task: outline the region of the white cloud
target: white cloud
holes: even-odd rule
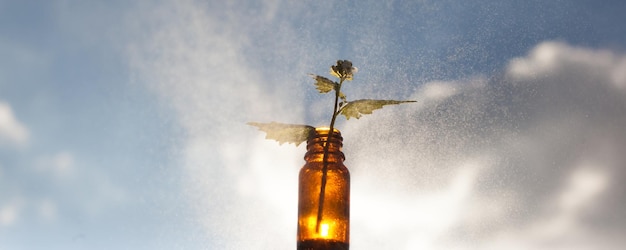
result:
[[[592,50],[580,47],[575,47],[559,42],[545,42],[533,48],[528,57],[513,59],[508,68],[508,76],[515,79],[527,79],[537,77],[542,77],[548,75],[552,75],[556,72],[566,72],[569,70],[582,70],[584,75],[595,77],[604,84],[609,84],[623,91],[626,86],[626,56],[616,54],[608,50]]]
[[[20,146],[23,146],[27,144],[29,137],[29,132],[27,128],[17,120],[10,106],[6,103],[0,101],[0,144],[8,144]]]
[[[36,163],[36,170],[48,175],[54,176],[60,178],[66,178],[72,176],[75,171],[75,158],[73,153],[66,151],[62,151],[52,155],[43,156],[38,159]]]
[[[57,219],[58,213],[58,211],[57,204],[53,201],[49,199],[45,199],[41,201],[40,201],[38,205],[38,210],[39,216],[45,220],[50,221]]]
[[[375,198],[388,211],[375,213],[391,217],[389,221],[409,221],[425,213],[441,220],[413,222],[413,229],[400,222],[388,226],[385,244],[395,244],[393,249],[415,249],[421,247],[432,249],[500,249],[518,245],[520,249],[596,249],[601,238],[602,249],[618,249],[624,242],[618,236],[626,231],[625,211],[626,205],[623,163],[626,159],[626,134],[622,132],[626,124],[626,91],[614,75],[624,70],[621,62],[626,56],[607,51],[573,47],[563,43],[546,42],[537,46],[527,57],[513,59],[505,75],[468,81],[427,83],[413,95],[420,103],[401,108],[380,117],[362,119],[358,125],[349,124],[344,131],[345,147],[355,182],[366,180],[363,184],[379,192],[394,194]],[[453,205],[434,201],[426,202],[423,198],[447,189],[446,183],[458,183],[454,176],[469,162],[475,162],[465,198]],[[370,231],[362,225],[369,223],[365,218],[353,216],[353,221],[360,226],[352,229],[354,246],[366,248],[372,243]],[[451,198],[452,194],[440,193],[439,202]],[[355,196],[363,195],[363,187],[355,186]],[[436,213],[425,208],[426,203],[437,206]],[[432,234],[434,229],[445,227],[442,234]],[[429,239],[416,241],[417,236]]]
[[[18,200],[14,199],[2,204],[0,204],[0,226],[5,227],[7,227],[13,225],[17,222],[19,221],[20,213],[22,205],[22,202]]]

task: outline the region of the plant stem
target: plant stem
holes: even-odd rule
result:
[[[335,91],[335,97],[333,114],[330,123],[328,136],[327,140],[324,145],[323,163],[322,176],[318,205],[318,210],[316,228],[316,232],[319,233],[320,226],[323,216],[324,199],[325,193],[325,188],[327,180],[328,159],[329,143],[334,133],[334,126],[338,112],[338,102],[340,94],[340,89],[344,80],[344,77],[341,77],[338,85]]]

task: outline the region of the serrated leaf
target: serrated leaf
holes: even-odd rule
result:
[[[317,81],[316,82],[315,84],[317,89],[320,93],[327,93],[334,89],[335,89],[336,85],[338,84],[329,79],[325,77],[317,75],[311,74],[308,75]]]
[[[346,119],[350,119],[352,117],[359,119],[362,115],[367,114],[372,114],[373,110],[380,109],[386,105],[397,105],[397,104],[414,102],[416,101],[408,101],[386,100],[380,100],[362,99],[347,103],[341,110],[340,113],[346,117]]]
[[[311,134],[315,131],[315,127],[307,125],[290,124],[286,124],[274,122],[268,123],[262,123],[250,122],[246,124],[253,126],[258,127],[260,131],[266,132],[266,139],[272,139],[278,141],[280,146],[284,143],[294,143],[297,147],[303,142],[307,141]]]

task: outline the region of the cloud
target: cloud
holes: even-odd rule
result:
[[[39,157],[38,161],[35,164],[35,169],[39,172],[43,174],[60,178],[66,178],[72,176],[75,171],[75,158],[73,153],[67,151],[63,151],[52,155],[45,156]]]
[[[18,146],[23,146],[27,144],[29,137],[29,132],[27,128],[17,120],[10,106],[6,103],[0,101],[0,144],[6,144]]]
[[[626,159],[622,152],[626,149],[626,134],[622,132],[626,124],[626,92],[623,79],[615,76],[626,70],[623,63],[626,56],[608,51],[574,47],[564,43],[546,42],[536,46],[526,57],[512,59],[504,75],[451,82],[433,82],[423,85],[413,96],[419,103],[363,119],[357,124],[347,124],[344,135],[348,161],[352,166],[355,185],[353,199],[366,199],[370,197],[395,197],[384,199],[372,199],[370,203],[359,204],[367,211],[355,212],[354,223],[363,227],[372,217],[390,218],[398,223],[384,231],[385,239],[396,238],[378,245],[399,249],[426,247],[430,249],[498,249],[516,244],[521,249],[597,249],[600,238],[604,249],[616,249],[624,243],[618,235],[626,231],[626,205],[623,163]],[[354,246],[370,247],[372,235],[360,226],[352,229]],[[467,183],[463,197],[453,191],[463,175]],[[426,215],[433,221],[411,221]],[[453,197],[457,197],[456,203],[445,203]],[[385,205],[389,210],[371,208]],[[426,209],[434,205],[438,209]]]
[[[626,67],[626,60],[622,55],[618,55],[609,50],[591,50],[568,46],[564,46],[564,43],[554,42],[545,42],[533,49],[528,57],[513,59],[508,68],[508,75],[513,78],[521,80],[535,77],[539,75],[549,75],[555,72],[568,73],[572,70],[582,70],[584,75],[601,79],[600,84],[607,84],[612,85],[616,88],[623,90],[626,86],[626,73],[623,72]]]
[[[5,227],[11,226],[19,220],[20,213],[21,202],[17,200],[13,200],[2,205],[2,207],[0,207],[0,226]]]

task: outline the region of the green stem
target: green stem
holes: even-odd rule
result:
[[[329,145],[334,132],[334,126],[338,112],[338,102],[340,93],[340,89],[343,82],[345,78],[342,77],[335,91],[335,97],[333,114],[330,123],[328,136],[327,140],[324,145],[323,164],[321,185],[320,186],[320,190],[318,206],[318,210],[316,228],[316,232],[319,233],[320,226],[323,216],[324,199],[325,193],[325,188],[327,180],[328,157]]]

